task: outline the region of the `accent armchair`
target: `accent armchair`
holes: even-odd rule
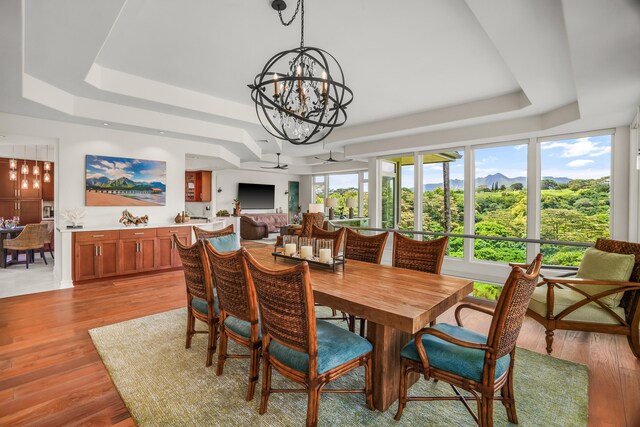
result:
[[[529,305],[528,314],[546,328],[546,351],[551,354],[555,329],[570,330],[626,335],[632,352],[636,357],[640,359],[640,340],[639,335],[640,313],[640,259],[640,244],[606,239],[597,239],[594,248],[588,249],[577,273],[577,277],[551,277],[543,276],[543,280],[536,289]]]
[[[501,400],[506,408],[509,422],[518,424],[513,383],[514,377],[513,373],[516,353],[516,342],[524,320],[526,309],[537,282],[543,255],[539,254],[526,272],[520,266],[514,266],[507,280],[494,310],[468,304],[461,304],[456,308],[455,315],[458,326],[443,323],[423,329],[416,334],[415,340],[409,342],[401,351],[401,373],[398,408],[395,419],[399,421],[408,401],[460,400],[471,414],[480,427],[493,426],[493,400]],[[422,373],[427,381],[431,378],[449,383],[456,396],[434,396],[426,397],[408,396],[409,379],[412,372]],[[459,314],[462,309],[472,309],[493,316],[488,336],[463,328]],[[474,413],[466,400],[477,400],[478,414]],[[458,388],[468,391],[472,395],[463,397]],[[497,390],[501,393],[500,397],[495,396]]]

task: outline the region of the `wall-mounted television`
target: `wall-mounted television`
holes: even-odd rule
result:
[[[242,209],[273,209],[275,205],[275,185],[244,183],[239,183],[238,190],[238,199],[240,200]]]

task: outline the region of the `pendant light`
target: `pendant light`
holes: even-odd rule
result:
[[[11,158],[9,163],[10,167],[9,174],[9,180],[12,181],[16,181],[17,179],[17,162],[15,159],[15,146],[12,146],[12,158]]]
[[[40,171],[38,164],[38,147],[36,144],[35,164],[33,167],[33,173],[34,177],[33,182],[33,189],[39,189],[40,187],[40,183],[39,179]]]
[[[17,168],[17,162],[15,158],[15,146],[12,145],[12,157],[9,162],[10,170],[15,171]]]
[[[29,168],[27,164],[26,163],[26,145],[24,148],[24,153],[23,164],[21,167],[21,174],[24,175],[28,175],[29,171]]]
[[[48,145],[46,145],[46,158],[43,165],[43,170],[46,172],[50,171],[51,169],[51,163],[49,162],[48,149]],[[49,182],[49,181],[45,179],[45,182]],[[46,173],[45,174],[46,177]]]
[[[28,181],[26,177],[28,175],[29,169],[27,164],[26,163],[26,147],[25,145],[24,151],[24,155],[23,164],[21,168],[21,172],[23,176],[21,183],[21,188],[24,189],[28,189]]]
[[[44,169],[43,182],[47,183],[51,181],[51,177],[50,173],[51,169],[51,163],[47,160],[49,159],[48,152],[48,144],[46,147],[46,161],[44,162],[43,171]]]
[[[33,175],[37,177],[38,176],[40,175],[40,168],[38,165],[38,147],[36,144],[35,152],[36,150],[35,154],[36,162],[32,169],[33,173]]]

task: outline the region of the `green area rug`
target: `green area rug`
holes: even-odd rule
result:
[[[307,401],[306,394],[271,394],[267,414],[258,415],[260,381],[253,402],[245,402],[248,368],[248,359],[231,359],[226,361],[224,376],[215,376],[216,356],[211,367],[205,368],[206,334],[194,336],[191,349],[185,349],[186,309],[179,309],[91,330],[90,335],[119,392],[135,421],[141,426],[297,426],[304,425]],[[515,371],[515,382],[517,409],[521,426],[582,426],[587,424],[588,404],[588,376],[587,367],[518,348]],[[366,409],[363,394],[329,394],[321,395],[319,421],[320,426],[392,426],[396,425],[437,426],[459,426],[474,425],[473,420],[460,402],[409,402],[399,423],[393,420],[397,407],[395,403],[386,413]],[[452,394],[448,384],[427,382],[422,377],[409,391],[414,394]],[[363,388],[364,372],[361,368],[331,384],[347,388]],[[494,415],[495,425],[509,425],[504,407],[496,401]],[[292,387],[291,383],[274,371],[273,387]],[[230,342],[229,353],[246,353],[243,349]]]

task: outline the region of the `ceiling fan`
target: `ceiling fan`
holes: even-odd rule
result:
[[[288,169],[288,165],[286,164],[281,165],[280,162],[280,154],[282,153],[277,153],[277,165],[272,167],[262,167],[260,168],[269,169],[277,169],[284,170]]]
[[[325,159],[320,157],[314,156],[317,159],[321,160],[325,163],[329,163],[346,162],[352,161],[354,159],[345,159],[341,160],[335,159],[332,157],[332,151],[330,151],[330,155],[328,159]]]

